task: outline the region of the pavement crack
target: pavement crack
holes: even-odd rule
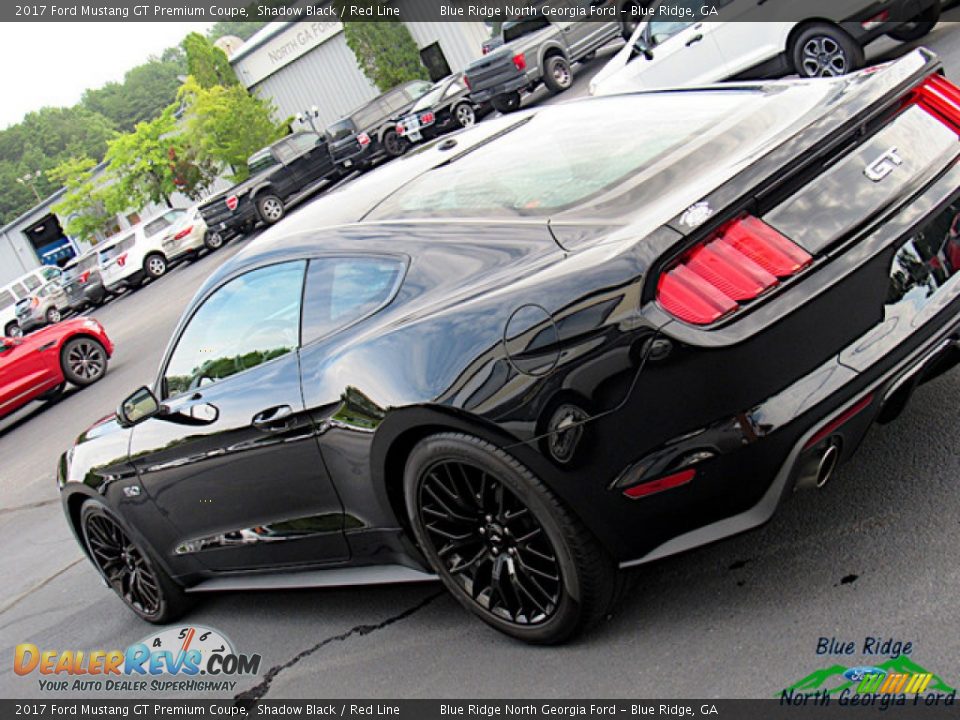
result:
[[[444,592],[438,592],[429,596],[417,604],[398,614],[390,617],[377,624],[364,624],[358,625],[343,633],[326,638],[311,647],[300,652],[285,663],[274,666],[268,670],[259,684],[234,696],[235,701],[256,701],[262,699],[270,689],[273,680],[283,671],[290,668],[298,663],[303,659],[315,653],[330,643],[344,641],[354,636],[364,636],[385,628],[409,617],[416,613],[444,594]]]
[[[42,581],[30,588],[26,590],[2,606],[0,606],[0,614],[5,613],[33,593],[41,589],[60,576],[85,559],[85,557],[81,556]]]
[[[61,502],[59,497],[49,499],[12,507],[0,507],[0,515],[8,514],[41,507]]]

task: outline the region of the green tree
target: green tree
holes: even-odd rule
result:
[[[210,88],[218,85],[223,86],[237,85],[238,81],[225,53],[213,45],[211,41],[204,36],[194,32],[187,35],[182,43],[186,56],[186,62],[189,75],[193,77],[202,88]]]
[[[155,120],[139,123],[132,133],[119,136],[111,141],[105,158],[108,163],[107,172],[125,198],[127,207],[141,208],[151,202],[171,205],[170,195],[179,190],[192,197],[197,197],[201,190],[210,184],[214,177],[214,164],[198,160],[199,150],[188,135],[182,132],[176,116],[177,105],[170,105]]]
[[[88,157],[75,157],[65,160],[47,173],[51,181],[66,190],[64,197],[53,209],[60,217],[66,219],[65,229],[68,234],[87,240],[94,240],[97,233],[105,230],[113,224],[116,213],[126,208],[126,201],[116,187],[95,176],[97,162]]]
[[[360,22],[343,22],[346,42],[354,54],[362,71],[381,91],[385,91],[403,82],[416,79],[429,79],[427,71],[421,62],[417,46],[405,24],[397,21],[381,22]]]
[[[187,136],[195,139],[198,161],[232,168],[234,181],[244,180],[249,174],[247,160],[251,154],[284,136],[288,132],[289,121],[277,123],[273,120],[275,111],[273,104],[249,93],[240,85],[204,87],[190,76],[182,87],[179,96],[185,110],[183,122]]]
[[[131,69],[125,74],[123,82],[109,82],[99,88],[85,90],[81,100],[82,106],[111,120],[117,130],[124,132],[132,131],[137,123],[155,119],[174,99],[180,84],[179,77],[185,74],[186,60],[180,48],[170,48],[159,58],[152,58],[147,62]]]
[[[265,21],[220,21],[212,25],[207,31],[207,36],[211,41],[215,41],[221,37],[226,36],[234,36],[238,37],[242,40],[247,40],[268,23]]]

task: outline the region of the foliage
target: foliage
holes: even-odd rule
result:
[[[182,43],[186,56],[187,71],[202,88],[210,88],[218,85],[225,86],[236,85],[238,81],[225,53],[204,36],[194,32],[187,35]]]
[[[182,87],[179,98],[185,110],[184,125],[187,134],[197,139],[197,154],[201,161],[233,168],[233,181],[244,180],[250,174],[246,162],[250,155],[288,133],[289,122],[277,123],[273,120],[275,109],[273,104],[249,93],[241,85],[203,87],[190,76]]]
[[[117,130],[124,132],[132,130],[138,123],[154,119],[173,101],[180,83],[178,77],[185,74],[186,60],[183,52],[176,48],[170,48],[159,58],[151,58],[148,62],[133,68],[126,73],[122,83],[109,82],[99,88],[85,91],[80,104],[87,109],[100,114],[111,120]]]
[[[267,21],[220,21],[212,25],[207,31],[207,36],[212,42],[224,36],[236,36],[243,40],[247,40],[269,22]]]
[[[113,125],[107,118],[84,107],[78,106],[71,108],[46,108],[27,114],[21,122],[0,132],[0,224],[6,224],[37,203],[31,184],[41,197],[47,197],[58,189],[59,185],[49,179],[46,173],[72,156],[84,156],[96,159],[102,158],[108,141],[115,133]],[[16,181],[25,175],[33,176],[30,185]],[[41,173],[37,179],[36,171]]]
[[[123,208],[124,201],[115,187],[102,183],[98,183],[94,176],[96,162],[88,157],[68,158],[47,173],[52,182],[65,188],[66,192],[63,198],[53,209],[60,217],[66,219],[65,230],[68,234],[88,240],[93,239],[97,233],[106,230],[114,221],[115,214]]]
[[[170,204],[170,195],[178,190],[195,199],[213,180],[215,176],[213,164],[198,160],[198,150],[180,130],[176,115],[177,105],[170,105],[154,120],[137,124],[132,133],[119,136],[110,142],[105,159],[108,163],[107,172],[127,200],[127,207],[140,208],[152,202]]]
[[[397,21],[360,22],[343,22],[346,42],[356,57],[361,70],[381,91],[385,91],[401,83],[416,79],[429,79],[427,71],[421,62],[417,46],[405,24]]]

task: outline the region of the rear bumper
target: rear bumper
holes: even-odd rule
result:
[[[515,78],[487,88],[482,88],[471,92],[469,97],[471,101],[477,104],[490,101],[495,97],[506,94],[523,90],[532,83],[524,74]]]

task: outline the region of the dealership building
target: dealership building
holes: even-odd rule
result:
[[[280,118],[303,114],[305,127],[309,128],[309,114],[317,129],[321,130],[379,94],[378,90],[362,72],[353,53],[347,45],[342,23],[335,20],[273,22],[264,27],[230,56],[230,61],[239,79],[249,90],[275,103]],[[483,22],[446,22],[406,21],[406,25],[419,49],[421,59],[434,81],[461,70],[482,54],[481,45],[490,35],[490,30]]]

